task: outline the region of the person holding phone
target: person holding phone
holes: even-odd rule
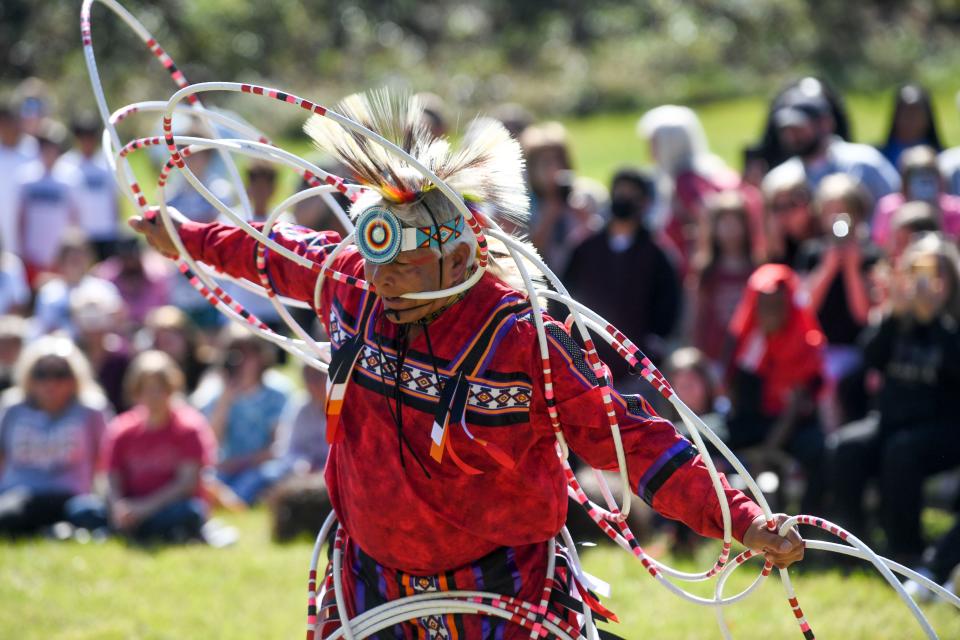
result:
[[[862,494],[870,477],[880,477],[881,519],[889,549],[888,557],[909,564],[917,561],[924,548],[920,525],[923,480],[937,473],[960,466],[960,350],[960,259],[956,248],[939,234],[926,233],[909,246],[896,265],[886,309],[879,321],[871,324],[861,337],[866,365],[882,379],[882,390],[873,397],[875,411],[865,419],[847,425],[828,440],[829,485],[835,491],[834,522],[866,532]]]
[[[899,208],[907,202],[920,201],[928,203],[937,209],[940,229],[953,240],[960,238],[960,196],[952,195],[945,191],[943,179],[938,168],[936,151],[930,146],[917,146],[904,151],[901,156],[900,167],[903,187],[901,191],[887,195],[878,201],[871,224],[871,235],[874,242],[889,251],[893,239],[892,224],[894,215]]]

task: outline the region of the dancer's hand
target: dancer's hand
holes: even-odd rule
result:
[[[146,216],[134,216],[128,221],[129,226],[142,235],[152,247],[165,256],[172,259],[176,259],[179,253],[160,219],[157,207],[151,207]],[[173,210],[174,217],[173,224],[179,230],[180,223],[176,219],[179,213]]]
[[[759,516],[750,524],[743,537],[743,544],[749,548],[763,552],[766,558],[772,562],[777,568],[786,568],[791,564],[803,559],[804,553],[804,542],[795,529],[788,531],[786,536],[781,536],[767,528],[765,516]],[[789,517],[784,514],[776,514],[775,519],[778,528]]]

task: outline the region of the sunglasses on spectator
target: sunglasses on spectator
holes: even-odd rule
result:
[[[31,378],[36,381],[55,380],[67,380],[73,378],[73,372],[67,367],[39,367],[32,372]]]

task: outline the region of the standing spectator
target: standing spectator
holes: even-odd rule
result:
[[[666,254],[653,240],[643,221],[653,202],[654,185],[650,177],[637,170],[625,168],[617,171],[611,183],[611,218],[605,229],[586,240],[573,251],[563,280],[573,297],[606,318],[652,357],[665,352],[661,341],[674,331],[679,317],[681,290],[677,274]],[[597,344],[601,359],[609,365],[615,379],[621,382],[627,372],[627,364],[603,343]],[[628,274],[644,274],[643,278],[630,278]]]
[[[36,140],[22,131],[18,108],[9,102],[2,102],[0,106],[0,238],[5,249],[15,254],[19,254],[17,218],[18,214],[18,197],[17,178],[23,166],[35,160],[38,155],[38,145]]]
[[[871,195],[871,205],[887,194],[897,191],[900,187],[900,179],[896,170],[879,151],[867,145],[846,142],[833,133],[834,125],[829,103],[819,94],[808,92],[801,85],[784,97],[783,105],[773,114],[781,144],[793,157],[771,170],[771,176],[784,171],[795,171],[798,166],[803,169],[811,188],[815,190],[823,178],[834,173],[845,173],[857,180]]]
[[[559,273],[564,270],[572,250],[597,228],[598,216],[592,211],[574,205],[570,196],[574,193],[575,180],[565,128],[559,123],[553,122],[527,127],[520,141],[524,152],[532,197],[529,236],[550,268]]]
[[[727,399],[720,395],[715,363],[708,358],[705,353],[694,347],[684,347],[673,351],[665,362],[664,372],[678,396],[694,413],[725,442],[729,437],[725,421]],[[671,404],[666,414],[680,429],[680,418]]]
[[[802,245],[795,268],[804,278],[811,309],[816,313],[827,340],[825,359],[827,390],[824,396],[825,417],[829,419],[831,427],[836,427],[840,421],[847,421],[859,417],[866,398],[850,397],[837,397],[836,392],[849,376],[859,373],[862,362],[862,355],[856,344],[857,337],[866,325],[873,302],[870,289],[871,272],[881,258],[881,251],[869,239],[867,224],[869,198],[858,183],[843,173],[824,178],[816,194],[816,208],[824,233],[822,237],[809,240]],[[855,383],[850,389],[863,388]]]
[[[104,301],[111,301],[113,308],[121,308],[123,302],[114,284],[89,274],[93,258],[92,249],[79,229],[72,229],[65,233],[59,248],[56,264],[59,275],[48,280],[39,290],[36,295],[34,324],[36,333],[42,334],[63,330],[73,334],[74,328],[71,322],[70,309],[71,297],[79,295],[89,298],[98,298]]]
[[[732,404],[729,425],[729,446],[735,450],[750,449],[750,457],[765,463],[779,463],[785,453],[796,459],[805,471],[807,486],[801,505],[802,513],[817,513],[825,485],[822,473],[824,438],[818,421],[815,400],[823,378],[822,363],[823,335],[813,312],[798,301],[799,280],[794,272],[784,265],[768,264],[760,267],[750,276],[744,295],[731,322],[730,329],[734,342],[733,356],[727,370],[727,386]]]
[[[57,169],[69,169],[79,175],[80,180],[75,192],[79,226],[91,241],[98,261],[112,255],[119,231],[120,222],[115,179],[100,148],[99,134],[101,130],[99,119],[92,115],[77,117],[72,124],[75,148],[63,154],[57,162]]]
[[[808,76],[789,83],[778,92],[770,104],[762,138],[758,143],[746,148],[744,154],[746,158],[757,165],[756,171],[763,175],[792,157],[793,153],[786,150],[782,145],[775,120],[775,114],[798,89],[809,95],[820,95],[829,107],[833,134],[844,140],[851,140],[852,132],[846,108],[842,98],[827,82],[816,77]]]
[[[949,237],[955,240],[960,238],[960,196],[945,193],[943,179],[938,168],[936,152],[931,146],[920,145],[909,148],[902,153],[900,167],[903,187],[901,191],[887,195],[878,202],[871,223],[871,234],[874,242],[881,247],[887,247],[891,240],[891,222],[894,214],[905,202],[918,201],[926,202],[937,209],[940,229]]]
[[[4,396],[0,418],[0,534],[15,535],[28,534],[67,518],[69,499],[90,492],[95,468],[97,452],[105,422],[103,397],[93,380],[87,362],[74,344],[63,337],[44,337],[31,344],[23,353],[17,365],[17,385]]]
[[[812,194],[806,180],[802,167],[794,166],[768,175],[763,179],[762,188],[766,205],[765,225],[767,236],[767,260],[787,265],[792,267],[796,262],[800,247],[805,242],[820,235],[820,229],[813,211]]]
[[[893,113],[886,143],[878,149],[894,167],[900,166],[899,160],[904,151],[918,145],[931,146],[937,154],[943,150],[938,133],[931,99],[927,91],[918,85],[908,84],[900,87],[895,96]]]
[[[311,367],[303,366],[302,373],[305,391],[288,404],[280,419],[274,446],[274,453],[278,462],[283,468],[298,474],[323,472],[329,450],[326,438],[326,374]]]
[[[129,400],[136,404],[131,410],[116,417],[107,429],[100,460],[108,478],[107,509],[88,503],[86,517],[93,527],[111,525],[113,529],[138,541],[158,539],[177,542],[201,538],[201,530],[207,518],[207,506],[202,497],[200,477],[203,471],[215,463],[216,443],[206,419],[182,400],[183,374],[169,356],[159,351],[147,351],[136,357],[125,380]]]
[[[18,195],[16,234],[21,257],[24,261],[31,286],[36,286],[39,273],[52,269],[65,231],[79,222],[79,216],[74,195],[79,183],[79,177],[76,170],[64,167],[55,171],[54,168],[66,145],[66,128],[56,121],[46,121],[38,133],[39,159],[23,167],[18,175],[17,191]]]
[[[152,310],[168,304],[174,275],[169,266],[170,262],[151,249],[143,246],[133,237],[126,237],[117,241],[115,254],[94,267],[92,271],[92,275],[112,283],[117,289],[123,301],[128,319],[134,326],[141,326]]]
[[[223,359],[218,373],[207,378],[193,396],[193,404],[201,409],[210,421],[220,447],[220,459],[217,469],[219,477],[247,504],[255,503],[263,491],[279,478],[275,475],[276,465],[270,464],[274,457],[271,446],[275,439],[277,425],[289,395],[289,384],[278,374],[267,371],[271,363],[272,347],[256,335],[244,329],[230,325],[223,332]]]
[[[695,262],[695,272],[690,286],[693,311],[693,345],[705,353],[708,358],[717,364],[723,360],[728,336],[726,329],[740,300],[747,281],[753,270],[750,248],[750,228],[743,197],[737,191],[728,191],[712,197],[707,202],[707,217],[703,226],[707,229],[702,237],[699,255]]]
[[[897,264],[887,309],[881,320],[863,333],[862,342],[867,366],[882,375],[882,390],[875,395],[876,412],[864,419],[843,427],[831,440],[831,482],[835,495],[835,518],[846,527],[867,531],[862,500],[865,486],[870,477],[880,476],[881,514],[891,557],[901,562],[914,563],[923,549],[920,522],[923,480],[935,473],[960,466],[960,327],[960,264],[956,248],[937,234],[926,234],[911,245]]]
[[[659,172],[657,191],[660,201],[654,213],[653,227],[658,230],[662,228],[681,255],[681,273],[685,278],[698,243],[697,236],[706,213],[706,200],[713,194],[729,190],[742,190],[751,225],[758,233],[752,234],[760,244],[752,248],[759,255],[762,251],[762,205],[760,195],[754,187],[742,182],[740,176],[709,151],[705,132],[696,114],[688,107],[664,105],[647,112],[638,123],[638,132],[648,143]]]

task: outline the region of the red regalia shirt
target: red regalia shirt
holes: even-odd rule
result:
[[[489,273],[428,326],[430,346],[422,332],[409,343],[401,371],[396,371],[397,326],[386,319],[376,298],[356,287],[326,279],[318,312],[335,351],[362,332],[360,350],[344,400],[338,439],[332,447],[324,475],[340,522],[358,545],[379,563],[411,573],[432,574],[459,567],[502,547],[547,541],[558,533],[566,519],[567,491],[543,392],[543,375],[535,325],[524,296]],[[639,397],[612,395],[624,443],[632,489],[664,516],[682,521],[704,536],[722,537],[720,507],[709,476],[693,446]],[[563,431],[571,450],[594,467],[616,470],[615,450],[598,388],[581,350],[560,323],[546,319],[554,391]],[[232,275],[259,283],[255,263],[256,241],[239,228],[218,224],[185,223],[180,231],[188,252],[195,258]],[[468,386],[463,424],[451,422],[441,463],[430,457],[431,431],[445,383],[461,371]],[[312,303],[316,273],[267,251],[267,272],[277,293]],[[340,237],[332,232],[316,232],[292,225],[277,225],[272,238],[284,246],[321,264]],[[724,483],[737,540],[761,511],[750,499]],[[401,462],[395,411],[394,380],[401,385],[403,433],[429,473],[429,478],[406,448]],[[363,259],[352,246],[335,258],[334,269],[362,279]],[[367,322],[362,323],[364,305],[371,305]]]

